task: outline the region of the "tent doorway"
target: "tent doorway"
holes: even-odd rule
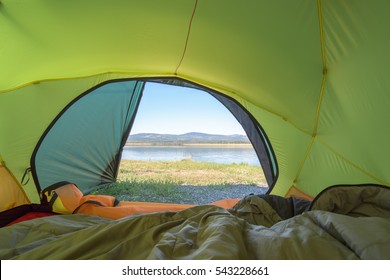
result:
[[[131,145],[133,151],[145,144],[145,139],[140,141],[135,137],[148,136],[139,129],[149,127],[142,119],[142,115],[151,119],[156,128],[162,129],[161,121],[166,124],[165,131],[154,130],[154,138],[176,135],[169,145],[183,146],[184,141],[196,141],[188,144],[212,144],[208,138],[225,136],[228,140],[219,138],[218,144],[251,144],[255,157],[259,162],[256,167],[259,175],[262,169],[268,186],[273,187],[277,176],[276,162],[269,142],[263,129],[244,108],[232,99],[219,93],[179,79],[133,79],[109,81],[99,85],[82,94],[68,105],[64,109],[51,124],[41,138],[33,154],[31,162],[33,176],[37,187],[40,192],[61,181],[73,182],[85,195],[117,181],[118,174],[123,175],[120,171],[121,160]],[[161,99],[148,95],[148,89],[155,87],[172,92],[179,91],[179,94]],[[235,127],[239,127],[240,132],[228,137],[226,121],[227,115],[236,122]],[[226,110],[219,123],[215,121],[219,118],[206,113],[208,105],[213,110]],[[189,94],[196,94],[187,101],[187,108],[178,105],[178,100]],[[141,100],[153,100],[153,106],[145,111],[140,106]],[[199,161],[191,156],[175,160],[175,162],[197,163]],[[185,120],[183,112],[192,110],[195,114],[194,121]],[[264,185],[262,181],[255,184],[251,175],[243,175],[248,178],[247,185]],[[138,188],[133,179],[119,177],[119,180],[131,182],[131,188]],[[166,114],[173,116],[172,120],[167,120],[159,112],[164,109]],[[242,160],[232,163],[238,166],[252,165]],[[171,179],[164,178],[162,186],[172,185]],[[206,99],[211,100],[221,107],[217,109],[210,105]],[[133,171],[142,169],[139,165],[128,167]],[[140,113],[140,124],[136,125],[135,121]],[[180,185],[192,184],[181,179]],[[155,140],[153,147],[165,139]],[[227,171],[234,174],[244,173],[241,171]],[[198,129],[199,125],[208,130],[206,132]],[[200,105],[195,109],[196,97]],[[156,167],[148,167],[147,170],[157,170]],[[228,158],[221,152],[222,160]],[[175,189],[168,187],[170,191],[177,193]],[[182,140],[184,136],[193,140]],[[219,164],[217,161],[206,164]],[[139,200],[135,195],[132,200]],[[171,129],[177,129],[174,134]],[[176,114],[174,109],[180,110]]]

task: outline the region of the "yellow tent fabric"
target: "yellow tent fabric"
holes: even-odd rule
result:
[[[13,175],[11,174],[0,156],[0,179],[1,177],[0,184],[0,212],[25,204],[29,204],[30,202],[21,186]]]
[[[284,196],[293,185],[313,197],[329,185],[368,183],[390,185],[390,173],[388,168],[390,135],[387,122],[390,118],[390,69],[390,39],[388,35],[390,1],[380,0],[367,1],[361,0],[342,1],[336,0],[254,0],[244,1],[165,0],[126,1],[122,0],[49,1],[43,0],[1,0],[0,5],[0,31],[2,42],[0,49],[0,136],[0,152],[13,174],[19,179],[30,165],[31,155],[41,135],[58,113],[72,100],[91,87],[112,79],[148,77],[178,77],[221,92],[237,100],[255,117],[265,130],[276,156],[279,174],[273,193]],[[25,189],[32,202],[40,200],[31,179]]]

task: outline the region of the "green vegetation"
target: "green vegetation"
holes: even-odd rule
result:
[[[165,161],[163,162],[122,160],[118,177],[118,181],[126,181],[142,183],[153,182],[170,183],[176,185],[213,186],[211,185],[228,185],[241,184],[252,185],[265,184],[264,176],[261,168],[257,166],[250,166],[246,164],[221,164],[205,162],[195,162],[190,159],[179,161]]]
[[[227,186],[242,185],[249,185],[253,186],[266,185],[263,173],[261,167],[244,164],[221,164],[202,162],[195,162],[191,160],[186,160],[169,162],[136,161],[128,160],[122,160],[117,182],[100,189],[93,193],[112,195],[116,197],[120,200],[141,201],[147,201],[179,203],[190,203],[195,200],[192,197],[196,191],[189,193],[185,190],[181,190],[178,186],[184,186],[188,185],[194,188],[206,186],[215,190],[221,189]]]

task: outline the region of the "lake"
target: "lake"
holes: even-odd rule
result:
[[[185,159],[191,159],[197,162],[210,162],[224,164],[238,163],[236,164],[245,163],[249,165],[261,166],[252,145],[190,145],[188,146],[125,146],[122,155],[122,159],[152,161],[179,161]]]

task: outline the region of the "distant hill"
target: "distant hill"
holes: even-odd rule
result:
[[[195,132],[189,132],[191,133],[179,134],[181,135],[169,134],[143,133],[136,134],[128,136],[128,142],[133,143],[152,143],[175,144],[188,144],[205,143],[218,144],[216,143],[225,144],[235,144],[250,143],[246,135],[232,134],[234,135],[226,135],[210,134]]]

